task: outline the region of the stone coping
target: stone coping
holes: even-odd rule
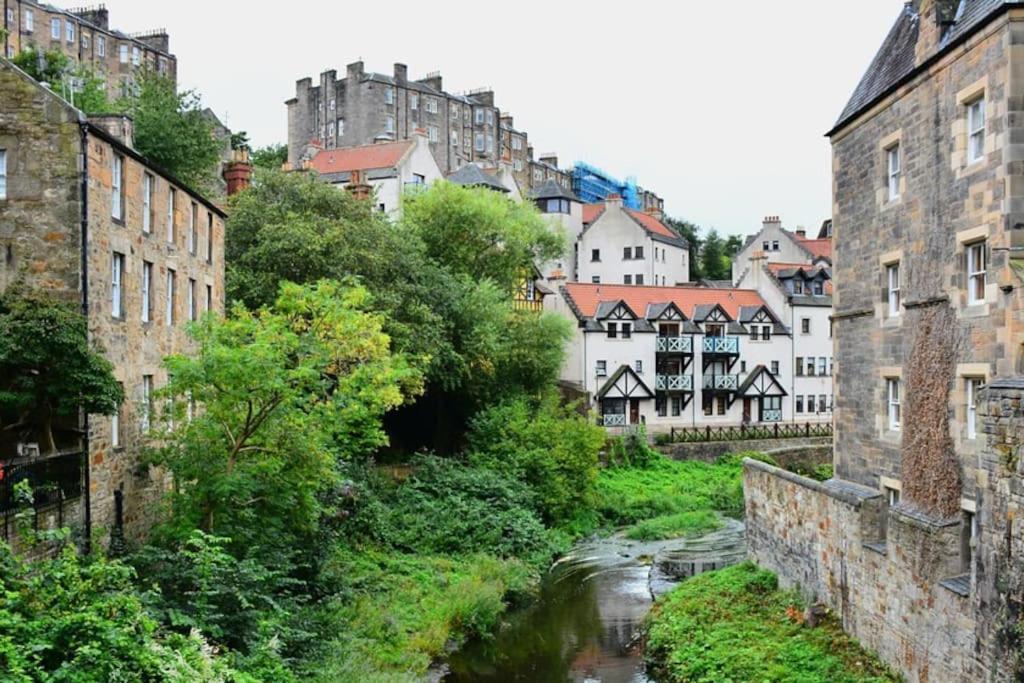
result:
[[[991,390],[994,389],[1004,389],[1024,391],[1024,377],[1003,377],[1001,378],[997,378],[988,383],[985,389]]]
[[[970,593],[970,573],[948,578],[940,581],[939,585],[948,590],[962,597],[969,597]]]
[[[834,478],[824,482],[820,482],[758,460],[746,458],[743,463],[745,468],[755,469],[825,495],[857,508],[861,506],[865,501],[883,497],[880,492],[849,481]]]
[[[894,517],[926,530],[934,532],[944,528],[955,526],[960,523],[960,519],[956,517],[949,518],[939,517],[927,512],[908,502],[901,502],[890,508],[890,514]]]

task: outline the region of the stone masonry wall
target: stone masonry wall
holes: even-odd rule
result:
[[[759,462],[747,460],[744,467],[747,537],[751,559],[778,574],[782,585],[798,588],[808,599],[823,602],[840,616],[845,630],[913,682],[977,680],[975,621],[969,599],[938,583],[958,571],[946,561],[953,546],[959,543],[959,524],[938,524],[902,507],[888,508],[879,492],[850,483],[835,481],[819,483]],[[946,552],[932,552],[937,546]]]

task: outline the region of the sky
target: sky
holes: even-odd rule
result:
[[[634,0],[622,3],[518,0],[514,3],[392,1],[387,3],[304,0],[270,4],[231,0],[177,0],[173,3],[132,0],[105,0],[112,26],[127,32],[166,27],[178,65],[180,86],[196,89],[232,130],[246,130],[255,146],[287,141],[285,101],[294,95],[296,81],[363,59],[367,70],[391,74],[395,62],[407,63],[411,79],[440,70],[446,90],[456,92],[487,86],[495,90],[497,107],[514,115],[516,127],[527,132],[536,153],[557,152],[561,166],[584,160],[618,177],[632,176],[665,199],[666,213],[730,235],[755,233],[765,215],[779,215],[787,228],[816,229],[831,212],[831,151],[824,133],[831,128],[904,3],[900,0],[778,0],[683,0],[675,3]]]

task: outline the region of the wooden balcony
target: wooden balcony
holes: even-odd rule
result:
[[[703,389],[710,391],[737,391],[739,386],[739,375],[735,374],[716,374],[712,375],[703,375]]]
[[[656,353],[662,353],[692,355],[693,351],[693,344],[692,337],[687,336],[685,337],[658,337],[656,341]]]
[[[606,427],[625,427],[627,423],[625,414],[606,414],[602,416],[602,424]]]
[[[735,336],[727,336],[723,337],[705,337],[703,340],[703,353],[706,355],[719,355],[734,356],[739,355],[739,338]]]
[[[513,300],[513,306],[515,310],[519,310],[535,312],[542,312],[544,308],[543,300],[539,299],[530,300],[517,298]]]
[[[693,375],[664,375],[660,374],[656,376],[656,391],[666,391],[689,392],[693,391]]]

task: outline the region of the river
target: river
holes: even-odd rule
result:
[[[649,683],[639,646],[640,627],[655,598],[689,575],[739,562],[745,557],[743,522],[727,519],[722,529],[701,538],[650,542],[630,541],[621,534],[583,542],[556,563],[542,582],[538,599],[529,606],[508,615],[499,631],[490,639],[474,641],[451,655],[439,679],[447,683],[510,683],[518,681],[536,683]]]

